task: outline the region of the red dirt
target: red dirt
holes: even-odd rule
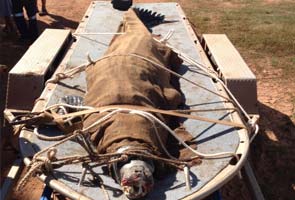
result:
[[[285,94],[294,93],[295,83],[288,83],[279,75],[281,71],[276,71],[272,68],[266,65],[266,69],[261,73],[256,72],[255,63],[251,63],[251,59],[246,54],[245,58],[251,68],[257,76],[258,80],[258,89],[259,111],[261,116],[260,125],[260,131],[258,136],[252,145],[251,156],[251,162],[260,185],[267,199],[295,199],[295,151],[294,147],[295,141],[295,131],[294,122],[290,117],[295,109],[291,101],[291,96]],[[47,8],[50,15],[39,17],[39,23],[41,31],[47,28],[59,28],[75,30],[83,16],[91,1],[89,0],[72,0],[62,1],[52,0],[47,3]],[[4,36],[1,32],[0,37],[1,44],[0,51],[1,64],[6,64],[10,69],[19,60],[29,46],[16,44],[16,35]],[[222,188],[223,199],[230,200],[237,199],[251,199],[248,191],[243,182],[236,177]],[[19,199],[25,200],[38,199],[41,195],[43,184],[37,180],[31,180],[21,192],[13,192],[12,199],[18,200]],[[5,81],[1,80],[1,93],[3,93],[3,86]],[[273,80],[274,76],[279,78],[274,84]],[[265,1],[268,3],[276,3],[279,1]],[[143,2],[156,2],[154,1],[140,1]],[[0,175],[3,177],[3,168]],[[184,5],[187,1],[181,1]],[[231,6],[229,2],[225,6]],[[267,78],[272,76],[272,80]],[[6,166],[2,164],[2,168]]]

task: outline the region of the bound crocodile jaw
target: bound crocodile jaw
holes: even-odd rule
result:
[[[152,190],[154,182],[153,177],[154,168],[151,165],[144,161],[140,160],[131,160],[131,161],[123,166],[120,170],[120,176],[121,180],[120,184],[125,195],[130,199],[137,199],[145,196]]]

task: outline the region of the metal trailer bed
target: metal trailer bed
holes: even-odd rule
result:
[[[230,158],[203,160],[201,165],[193,166],[190,173],[191,191],[186,190],[184,176],[182,171],[172,174],[161,180],[156,180],[153,192],[148,195],[145,199],[200,199],[207,196],[218,189],[237,174],[246,161],[249,145],[248,132],[244,129],[238,129],[223,125],[187,119],[183,124],[196,140],[198,151],[205,153],[213,153],[229,151],[238,153],[240,160],[236,163],[230,163]],[[100,58],[106,50],[122,18],[123,12],[114,10],[109,2],[92,2],[74,35],[76,38],[55,73],[59,73],[77,66],[87,61],[86,52],[94,60]],[[141,3],[133,6],[149,9],[165,15],[165,19],[174,22],[161,24],[152,29],[153,33],[162,36],[166,35],[169,30],[173,29],[174,33],[169,43],[195,60],[211,68],[210,63],[180,6],[176,3]],[[81,164],[71,164],[54,170],[54,177],[42,174],[38,177],[55,190],[72,199],[101,199],[103,195],[102,189],[85,180],[79,189],[78,184],[82,169]],[[60,98],[66,95],[84,95],[86,90],[85,72],[81,72],[72,79],[66,79],[57,84],[48,83],[32,111],[40,111],[46,107],[57,103]],[[192,109],[204,109],[233,108],[232,104],[227,102],[222,98],[190,84],[183,80],[180,80],[181,89],[185,96],[187,106]],[[30,164],[30,159],[35,153],[53,143],[37,139],[31,130],[23,129],[19,141],[22,154],[26,165]],[[199,69],[184,62],[179,73],[199,84],[223,95],[227,95],[220,84],[216,83]],[[198,116],[243,123],[237,112],[227,111],[220,111],[216,112],[205,112],[197,113]],[[78,144],[72,141],[68,141],[58,147],[57,157],[62,156],[85,153],[84,149]],[[102,175],[103,180],[111,199],[127,199],[120,191],[120,187],[110,176]],[[96,173],[103,174],[102,168],[95,168]]]

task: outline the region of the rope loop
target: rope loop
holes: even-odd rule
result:
[[[47,153],[47,157],[50,161],[57,160],[57,158],[55,157],[57,153],[57,149],[55,148],[50,148]]]
[[[49,158],[45,158],[44,161],[44,167],[47,172],[52,172],[53,170],[52,164],[50,159]]]

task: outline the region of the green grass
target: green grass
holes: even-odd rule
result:
[[[284,77],[285,76],[295,82],[295,59],[294,55],[295,51],[295,3],[284,3],[284,2],[277,4],[266,4],[261,1],[223,1],[223,5],[220,1],[215,0],[211,1],[198,0],[200,1],[193,1],[193,3],[199,6],[195,7],[190,5],[184,8],[191,21],[193,21],[198,28],[198,33],[225,33],[248,61],[254,62],[258,71],[265,69],[264,62],[260,61],[266,58],[270,58],[272,67],[282,69]]]

